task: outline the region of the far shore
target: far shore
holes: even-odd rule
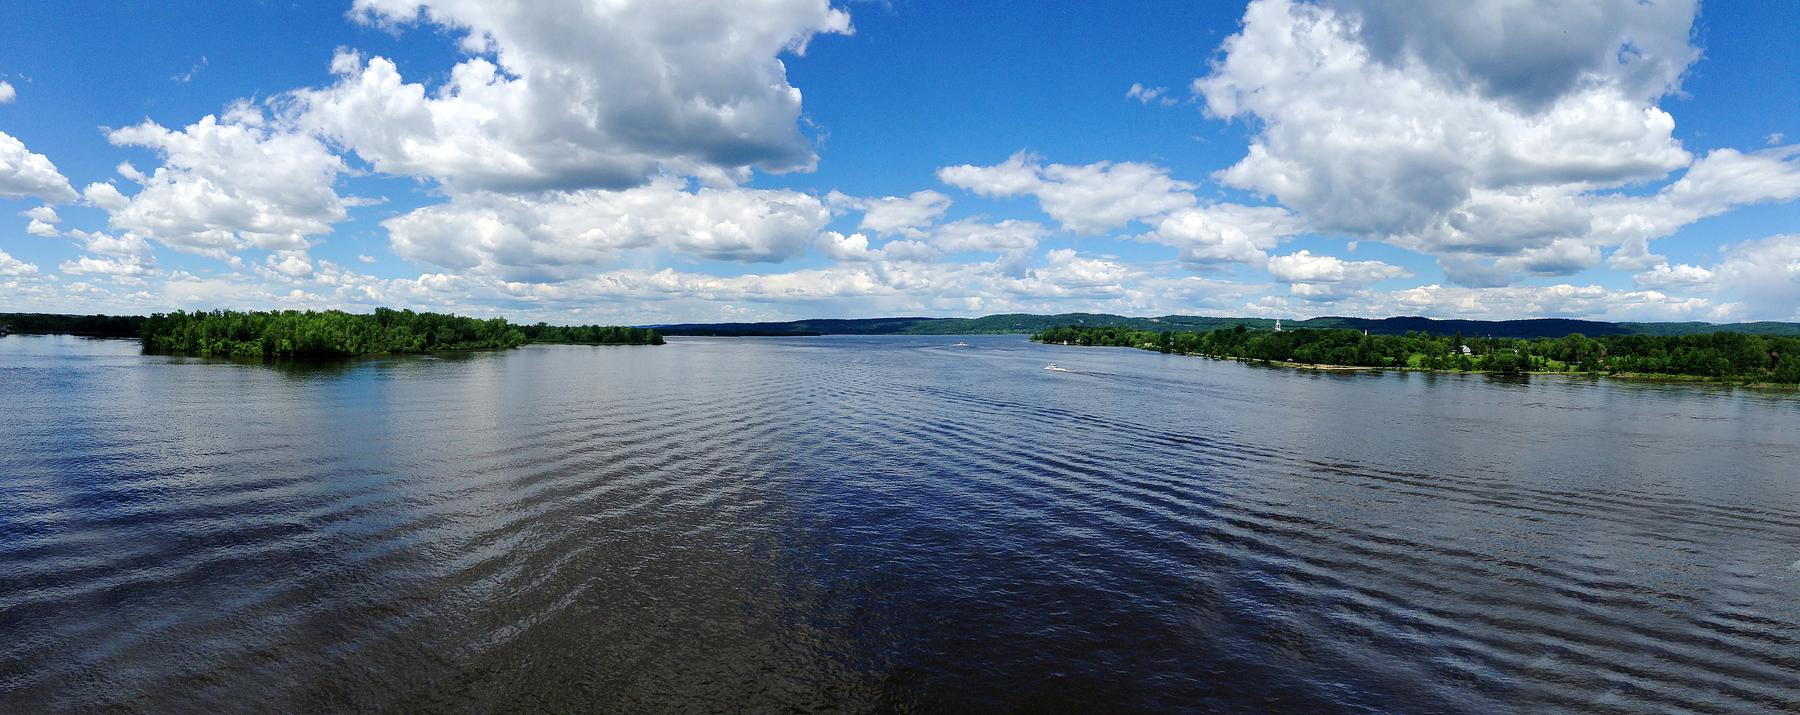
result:
[[[1338,372],[1359,372],[1368,371],[1466,375],[1570,377],[1615,379],[1638,382],[1658,382],[1726,386],[1786,392],[1800,392],[1800,386],[1765,382],[1745,382],[1711,377],[1688,375],[1625,372],[1614,373],[1571,371],[1524,371],[1513,373],[1466,370],[1421,368],[1393,366],[1360,366],[1306,363],[1216,356],[1199,353],[1170,352],[1166,353],[1183,357],[1196,357],[1254,365],[1278,367],[1296,370]],[[1097,345],[1083,346],[1068,345],[1067,347],[1100,348],[1115,348],[1156,352],[1153,348]]]

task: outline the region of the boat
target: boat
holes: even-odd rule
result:
[[[1044,369],[1048,371],[1063,372],[1071,372],[1068,369],[1060,367],[1053,363],[1049,364]]]
[[[969,344],[964,341],[960,341],[952,347],[969,347]]]

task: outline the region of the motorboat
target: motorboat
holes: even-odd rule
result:
[[[954,347],[969,347],[969,344],[964,341],[960,341],[952,346]]]
[[[1048,371],[1061,372],[1070,372],[1070,370],[1061,367],[1053,363],[1049,364],[1044,369]]]

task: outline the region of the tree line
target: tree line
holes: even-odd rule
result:
[[[1279,332],[1251,330],[1239,325],[1205,332],[1150,331],[1119,327],[1068,326],[1049,329],[1030,336],[1035,342],[1134,347],[1164,352],[1254,361],[1425,370],[1449,370],[1498,373],[1563,372],[1689,376],[1732,381],[1800,384],[1800,338],[1725,332],[1674,336],[1620,335],[1591,338],[1579,334],[1537,339],[1472,337],[1411,332],[1401,335],[1368,335],[1352,329],[1299,329]]]
[[[32,313],[0,313],[0,325],[7,326],[11,332],[25,333],[68,334],[103,337],[136,337],[143,318],[135,316],[75,315]]]
[[[144,317],[138,330],[145,352],[244,357],[334,357],[516,347],[531,342],[599,344],[663,344],[663,338],[652,329],[599,326],[512,325],[503,318],[480,319],[447,314],[378,308],[371,314],[356,314],[339,311],[181,311]]]

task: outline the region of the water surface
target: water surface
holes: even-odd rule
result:
[[[1030,345],[1022,337],[906,338],[674,339],[664,347],[533,346],[513,351],[278,366],[138,355],[135,342],[13,335],[0,340],[0,711],[494,710],[571,711],[959,710],[1238,711],[1763,711],[1800,709],[1800,397],[1740,390],[1573,379],[1299,372],[1126,350]]]

